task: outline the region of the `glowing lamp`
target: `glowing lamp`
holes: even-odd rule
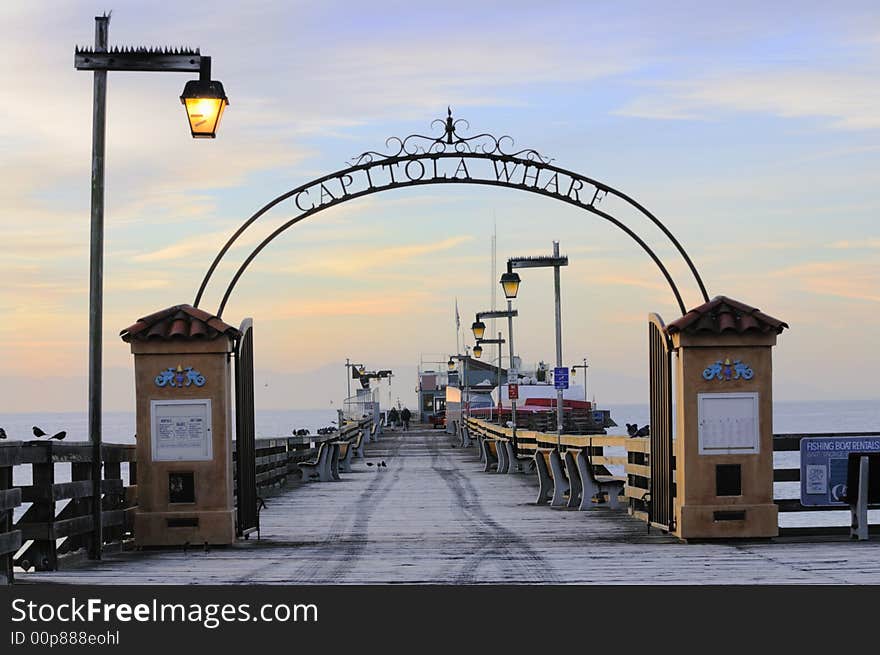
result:
[[[219,123],[225,108],[229,103],[221,82],[200,79],[187,82],[180,98],[185,109],[193,138],[215,138]]]
[[[515,272],[507,272],[502,275],[500,280],[506,299],[511,300],[517,297],[518,290],[520,283],[520,276]]]

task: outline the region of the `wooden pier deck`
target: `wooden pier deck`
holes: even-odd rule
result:
[[[270,497],[261,517],[262,537],[225,548],[178,550],[129,551],[108,555],[99,563],[85,561],[57,572],[17,574],[16,583],[139,584],[250,584],[377,583],[477,584],[488,583],[666,584],[880,584],[880,551],[877,540],[865,542],[835,541],[681,544],[619,511],[600,508],[586,512],[535,506],[536,484],[532,477],[483,473],[475,449],[452,448],[452,438],[443,432],[418,429],[383,434],[380,443],[368,445],[366,461],[355,460],[353,472],[332,483],[296,483],[283,493]]]

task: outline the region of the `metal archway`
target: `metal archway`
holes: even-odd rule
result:
[[[633,198],[603,183],[552,164],[552,160],[531,149],[507,152],[504,145],[514,143],[510,136],[495,137],[486,133],[461,138],[456,132],[460,124],[469,125],[462,119],[454,119],[450,109],[446,120],[438,119],[431,124],[441,123],[444,134],[435,137],[415,134],[403,138],[393,137],[386,140],[386,147],[397,149],[388,153],[368,151],[352,159],[348,168],[318,178],[278,196],[255,213],[234,233],[217,254],[202,281],[193,304],[198,307],[212,276],[220,262],[237,239],[264,214],[291,197],[300,213],[283,224],[257,245],[236,271],[223,296],[216,315],[221,316],[236,284],[255,257],[279,235],[302,220],[325,209],[359,197],[394,189],[433,184],[473,184],[513,188],[553,198],[581,208],[610,222],[636,242],[656,264],[670,287],[682,314],[687,312],[677,285],[663,262],[639,235],[617,218],[597,207],[610,194],[636,210],[662,231],[686,263],[705,301],[709,300],[705,286],[693,262],[681,244],[661,221]]]

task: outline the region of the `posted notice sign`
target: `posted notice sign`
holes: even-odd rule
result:
[[[805,506],[847,506],[843,499],[846,493],[848,454],[858,452],[880,452],[880,435],[863,437],[806,437],[801,439],[800,446],[801,478],[801,504]]]
[[[569,389],[569,369],[565,367],[554,367],[554,386],[557,390],[562,389]]]
[[[151,401],[151,440],[153,461],[206,461],[212,459],[211,416],[211,399],[189,400]]]
[[[511,400],[516,400],[519,398],[518,391],[518,384],[508,384],[508,398]]]

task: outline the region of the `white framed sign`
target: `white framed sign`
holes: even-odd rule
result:
[[[758,392],[744,392],[740,393],[698,393],[698,431],[699,455],[721,454],[757,454],[760,450],[759,398]]]
[[[213,458],[212,447],[212,415],[210,399],[189,399],[185,400],[151,400],[151,440],[153,461],[208,461]]]

